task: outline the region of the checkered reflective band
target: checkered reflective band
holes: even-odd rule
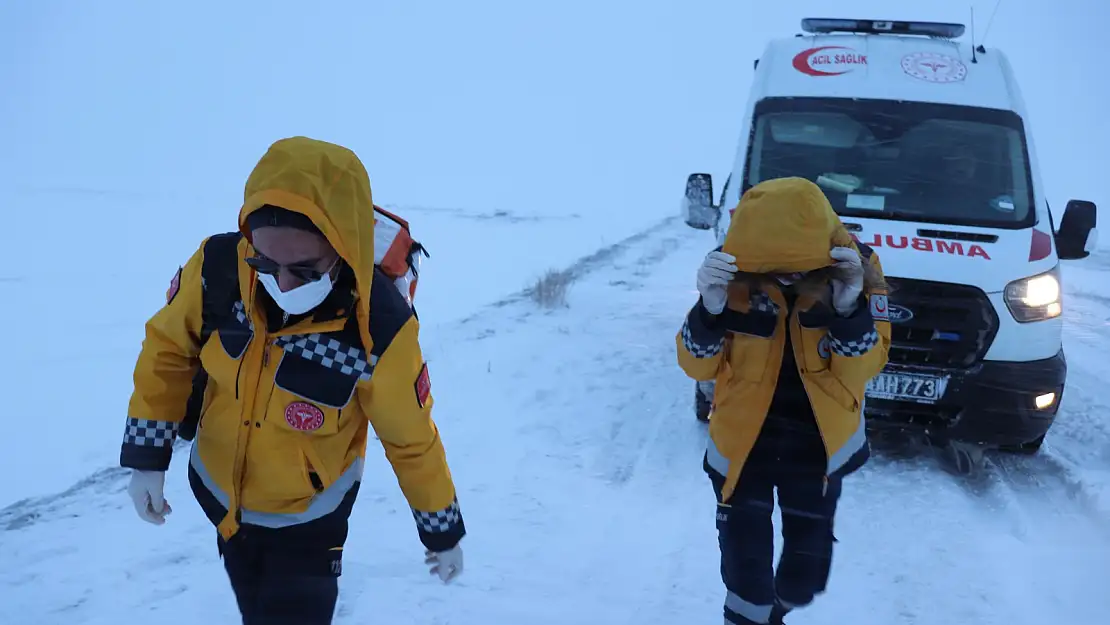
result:
[[[372,354],[368,361],[363,349],[348,345],[332,338],[325,337],[317,333],[306,335],[296,335],[279,337],[276,342],[288,353],[299,356],[350,376],[356,377],[361,381],[367,381],[371,379],[378,357]]]
[[[449,531],[459,522],[461,512],[456,498],[448,507],[437,512],[426,512],[413,509],[414,517],[420,529],[428,533],[441,533]]]
[[[172,445],[177,435],[179,424],[172,422],[132,418],[128,417],[126,425],[124,439],[125,444],[149,447],[168,447]]]

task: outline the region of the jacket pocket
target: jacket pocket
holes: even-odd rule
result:
[[[279,387],[275,387],[269,400],[264,420],[270,425],[293,435],[311,437],[332,435],[339,431],[340,410],[314,402],[309,399],[289,392]]]
[[[354,395],[359,379],[336,368],[304,357],[296,350],[287,350],[281,351],[281,359],[274,373],[274,388],[267,407],[266,420],[279,428],[315,436],[336,434],[339,430],[339,422],[343,407],[349,403]]]
[[[282,348],[280,361],[274,374],[275,385],[286,392],[318,405],[338,410],[348,405],[354,396],[358,384],[362,378],[364,369],[370,365],[363,360],[361,349],[353,349],[325,336],[317,335],[280,337],[277,341]]]
[[[860,399],[847,389],[843,383],[829,370],[814,372],[807,372],[805,379],[820,389],[823,394],[834,402],[841,408],[852,413],[858,413],[862,407]]]
[[[335,482],[335,476],[329,469],[323,459],[314,446],[312,440],[307,440],[303,439],[299,441],[306,468],[306,478],[313,489],[319,492],[325,490]]]
[[[764,338],[732,333],[729,338],[731,343],[728,347],[728,358],[727,362],[732,379],[750,383],[758,383],[762,381],[766,373],[772,348],[778,343],[770,338]]]
[[[830,341],[826,327],[814,328],[800,327],[800,344],[802,355],[800,361],[804,363],[804,367],[807,372],[815,373],[829,370],[831,355]]]

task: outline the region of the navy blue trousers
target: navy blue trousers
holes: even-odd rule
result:
[[[772,622],[772,610],[777,615],[812,602],[815,596],[825,590],[830,573],[834,541],[833,522],[841,490],[841,478],[827,478],[821,472],[795,470],[795,465],[754,455],[745,465],[736,488],[727,501],[720,501],[724,478],[705,462],[704,467],[710,478],[717,496],[717,525],[721,559],[721,574],[727,592],[724,612],[726,621],[740,625],[764,624]],[[776,490],[782,518],[783,551],[776,571],[774,565],[775,542],[772,517]]]
[[[245,527],[227,543],[218,536],[218,545],[242,618],[243,625],[331,625],[338,598],[338,578],[341,573],[342,543],[334,540],[326,542],[315,538],[288,537],[279,532],[253,527]]]

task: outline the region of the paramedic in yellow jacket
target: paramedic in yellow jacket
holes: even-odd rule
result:
[[[718,497],[717,517],[723,581],[726,587],[725,622],[736,624],[780,623],[787,610],[808,604],[826,587],[833,546],[833,521],[843,476],[861,467],[870,455],[862,417],[865,384],[886,365],[890,334],[885,285],[878,256],[868,247],[854,243],[818,186],[800,177],[765,181],[748,190],[740,200],[721,248],[708,255],[698,273],[699,299],[676,338],[680,367],[696,381],[716,380],[709,444],[703,464]],[[784,545],[777,572],[773,570],[774,546],[771,519],[776,488],[782,513]]]
[[[199,365],[209,374],[199,426],[188,462],[189,480],[197,500],[218,530],[218,545],[245,623],[331,623],[348,521],[362,477],[369,427],[374,427],[412,511],[431,571],[446,582],[463,570],[459,542],[466,534],[442,443],[433,418],[429,376],[418,341],[418,321],[402,295],[375,264],[372,197],[368,174],[355,154],[343,147],[298,136],[274,143],[249,175],[237,232],[210,236],[174,277],[165,304],[147,323],[145,340],[137,362],[120,464],[133,469],[129,490],[141,518],[160,525],[171,510],[163,495],[164,475]]]

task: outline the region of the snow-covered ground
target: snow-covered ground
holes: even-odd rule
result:
[[[1095,256],[1079,261],[1065,263],[1063,276],[1066,296],[1064,341],[1068,364],[1068,380],[1061,406],[1062,412],[1046,440],[1046,447],[1051,458],[1065,468],[1071,480],[1080,480],[1084,486],[1084,492],[1102,511],[1105,527],[1110,528],[1110,397],[1107,393],[1110,365],[1106,355],[1110,345],[1110,252],[1102,251]]]
[[[691,386],[675,364],[673,335],[694,297],[693,274],[711,240],[670,218],[578,261],[566,308],[545,311],[510,286],[497,301],[453,322],[433,323],[424,332],[440,423],[468,523],[466,574],[448,588],[426,575],[411,519],[386,462],[373,447],[348,544],[337,623],[415,623],[649,624],[718,622],[723,590],[719,583],[712,492],[700,468],[706,433],[690,412]],[[1110,467],[1105,405],[1098,399],[1108,314],[1097,298],[1110,296],[1098,257],[1085,269],[1068,269],[1070,383],[1059,423],[1041,457],[994,457],[983,480],[950,478],[932,457],[878,457],[847,483],[836,532],[839,538],[829,592],[813,610],[791,614],[790,623],[1000,624],[1059,622],[1098,625],[1110,611],[1110,512],[1097,499],[1098,474]],[[162,528],[135,519],[121,470],[104,469],[56,496],[19,502],[0,513],[0,623],[90,625],[152,619],[161,623],[236,622],[234,602],[215,551],[213,531],[189,495],[179,447],[166,490],[176,511]]]
[[[0,444],[0,625],[104,625],[153,619],[165,625],[237,622],[234,602],[215,552],[214,533],[188,493],[180,447],[167,484],[175,512],[164,528],[138,521],[125,495],[125,473],[114,467],[144,321],[161,305],[169,278],[205,235],[233,229],[244,178],[267,144],[283,135],[306,134],[350,145],[368,165],[377,201],[407,216],[430,251],[418,298],[437,411],[469,527],[467,573],[449,588],[427,577],[412,522],[384,458],[373,447],[346,557],[338,623],[719,624],[721,600],[711,490],[699,467],[706,433],[691,415],[691,385],[675,364],[673,336],[695,295],[693,275],[711,240],[671,220],[687,172],[709,171],[720,185],[736,145],[753,63],[768,36],[794,33],[802,16],[965,21],[974,6],[977,38],[1006,51],[1024,88],[1050,202],[1058,215],[1073,196],[1110,206],[1103,176],[1107,87],[1101,55],[1089,53],[1110,16],[1106,0],[1057,0],[1051,3],[939,0],[895,10],[880,0],[843,0],[831,16],[827,0],[755,5],[728,0],[567,2],[334,2],[316,11],[295,0],[261,2],[0,2],[0,266],[0,326],[9,329],[0,379],[6,434]],[[1057,423],[1037,457],[992,456],[982,480],[953,479],[931,457],[880,455],[846,485],[831,590],[814,609],[790,616],[790,625],[1104,624],[1110,611],[1110,362],[1110,237],[1104,237],[1098,256],[1064,265],[1068,384]],[[568,308],[544,311],[521,292],[548,269],[574,268]]]
[[[12,333],[5,345],[11,366],[3,367],[3,387],[21,391],[4,395],[8,414],[40,415],[47,400],[52,421],[66,424],[65,462],[45,462],[18,437],[0,437],[0,475],[20,475],[33,465],[35,478],[0,484],[0,507],[24,497],[56,492],[118,459],[118,441],[131,388],[131,371],[142,341],[144,321],[162,305],[169,280],[208,234],[235,230],[240,197],[56,189],[36,192],[0,191],[0,206],[5,207],[5,256],[14,260],[0,264],[0,301],[35,303],[0,307],[0,326],[25,328],[29,309],[41,331]],[[434,329],[472,314],[482,306],[530,285],[547,270],[561,268],[575,259],[632,234],[661,216],[615,207],[575,204],[560,212],[474,210],[394,206],[383,198],[380,202],[412,222],[413,232],[429,250],[421,277],[418,305],[425,321],[426,348],[440,345]],[[46,248],[39,238],[22,234],[36,230],[44,216],[53,224]]]

